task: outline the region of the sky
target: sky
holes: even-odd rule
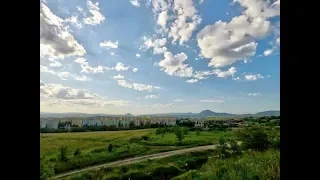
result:
[[[40,112],[54,112],[58,113],[69,112],[119,114],[132,113],[133,115],[159,113],[184,112],[190,112],[197,113],[206,109],[216,112],[240,113],[253,113],[269,110],[280,110],[280,0],[143,0],[80,0],[76,1],[62,0],[40,0]]]

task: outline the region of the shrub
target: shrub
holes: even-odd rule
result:
[[[178,126],[175,130],[175,133],[176,137],[180,143],[181,143],[184,138],[184,134],[183,133],[179,127]]]
[[[199,136],[200,134],[200,130],[198,128],[196,131],[196,135]]]
[[[144,135],[143,137],[142,135],[142,139],[146,141],[149,139],[149,136]]]
[[[59,160],[63,162],[67,162],[68,161],[67,154],[67,146],[61,146],[59,150],[60,151],[59,156]]]
[[[113,146],[113,144],[109,144],[108,147],[108,151],[111,152],[112,152]]]
[[[77,148],[74,153],[74,156],[77,156],[81,154],[81,152],[80,148]]]
[[[183,127],[181,129],[183,134],[186,135],[187,135],[189,130],[187,129],[189,128]]]
[[[246,128],[244,131],[240,131],[240,136],[243,143],[245,149],[252,149],[258,151],[262,151],[267,149],[270,143],[268,139],[268,136],[260,126],[255,126],[254,127]]]
[[[55,175],[53,165],[52,163],[47,161],[40,157],[40,180],[42,180],[46,179]]]

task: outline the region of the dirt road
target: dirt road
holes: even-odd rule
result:
[[[130,164],[136,163],[150,159],[156,159],[163,158],[167,157],[181,154],[190,152],[201,151],[215,148],[215,145],[205,145],[207,146],[202,146],[190,148],[183,149],[165,152],[148,155],[120,160],[103,164],[99,165],[97,165],[81,169],[72,171],[65,173],[57,175],[53,178],[57,179],[74,174],[90,170],[97,169],[104,167],[116,166]]]

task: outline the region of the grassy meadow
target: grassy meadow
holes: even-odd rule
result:
[[[156,134],[156,129],[145,129],[141,130],[119,131],[90,132],[74,133],[40,134],[40,156],[42,160],[51,164],[54,168],[54,174],[57,174],[94,165],[126,158],[131,157],[144,155],[196,146],[203,145],[213,144],[217,143],[220,137],[231,139],[235,133],[234,131],[202,131],[198,134],[193,131],[189,131],[181,142],[177,141],[176,135],[173,133],[168,133]],[[65,146],[65,151],[66,157],[62,162],[60,157],[61,153],[60,148]],[[112,144],[112,149],[111,151],[107,148]],[[74,154],[79,149],[80,153]]]

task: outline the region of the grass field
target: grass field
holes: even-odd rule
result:
[[[105,180],[112,179],[114,180],[119,179],[128,179],[130,176],[130,180],[152,179],[162,179],[185,180],[191,180],[198,179],[196,180],[219,179],[232,180],[255,179],[280,179],[280,150],[270,149],[264,152],[246,152],[242,155],[224,159],[218,159],[213,157],[213,153],[209,151],[203,152],[189,153],[157,160],[146,161],[135,164],[109,168],[104,168],[97,170],[81,173],[64,178],[66,180],[104,179]]]
[[[174,133],[166,133],[163,135],[158,135],[155,133],[155,129],[145,129],[143,130],[117,131],[73,133],[42,134],[40,137],[40,156],[44,159],[54,164],[55,175],[56,174],[93,165],[131,157],[167,151],[202,145],[213,144],[217,143],[219,138],[223,137],[227,139],[234,137],[234,131],[204,131],[197,135],[196,132],[189,132],[182,141],[181,143],[178,142]],[[60,147],[63,146],[67,146],[67,154],[68,160],[64,162],[59,161]],[[74,153],[77,148],[80,148],[81,154],[74,157]],[[108,151],[108,144],[113,144],[112,152]],[[148,140],[143,140],[141,136],[148,136]]]

